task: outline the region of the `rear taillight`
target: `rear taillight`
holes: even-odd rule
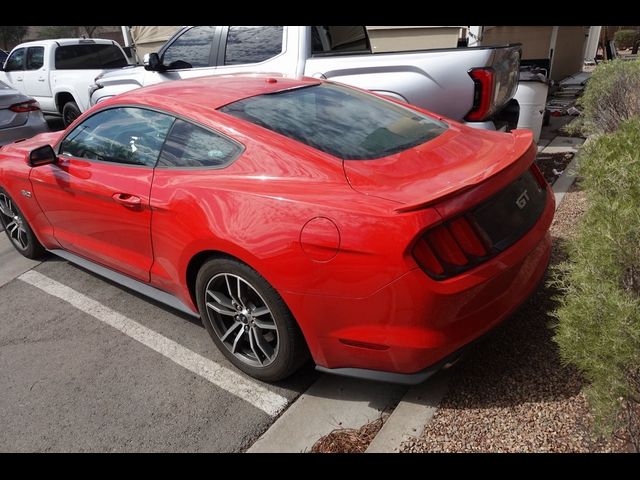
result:
[[[539,219],[547,205],[548,184],[537,166],[533,163],[528,170],[500,191],[464,213],[430,228],[421,234],[412,249],[413,257],[417,263],[428,275],[437,280],[442,280],[459,274],[474,267],[503,252],[526,234]]]
[[[9,107],[9,111],[10,110],[17,113],[21,113],[40,110],[40,106],[38,102],[34,100],[29,101],[16,104]]]
[[[531,167],[531,171],[532,171],[534,177],[539,185],[542,189],[546,189],[547,183],[547,182],[538,166],[534,163]]]
[[[475,69],[471,69],[468,73],[474,81],[474,97],[473,106],[465,118],[468,121],[480,121],[485,119],[491,111],[492,107],[494,91],[494,80],[495,75],[493,69],[489,68],[479,68]]]
[[[468,269],[481,262],[488,255],[488,250],[476,230],[465,216],[462,216],[443,223],[429,230],[423,234],[414,247],[413,255],[419,265],[431,276],[437,279],[447,278]]]

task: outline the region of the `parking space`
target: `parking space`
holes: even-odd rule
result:
[[[17,252],[3,252],[0,271],[13,264],[10,274],[16,277],[0,287],[0,388],[4,392],[0,399],[0,451],[204,451],[231,452],[244,450],[274,421],[278,413],[307,388],[317,377],[310,364],[291,379],[276,385],[263,384],[239,373],[216,348],[200,322],[152,302],[55,257],[51,257],[31,270],[31,265],[15,266]]]

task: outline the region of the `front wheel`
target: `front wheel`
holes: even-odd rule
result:
[[[37,239],[25,218],[8,194],[4,190],[0,189],[0,221],[9,239],[18,252],[28,258],[33,259],[41,257],[45,252],[44,248]]]
[[[219,258],[210,260],[203,265],[198,274],[196,282],[196,294],[198,306],[203,322],[214,342],[224,355],[239,369],[257,379],[270,382],[280,380],[295,373],[308,357],[308,352],[305,341],[293,316],[276,290],[261,276],[255,270],[236,260]]]
[[[82,114],[76,102],[74,101],[68,101],[63,107],[62,113],[63,121],[65,128],[69,126],[77,118]]]

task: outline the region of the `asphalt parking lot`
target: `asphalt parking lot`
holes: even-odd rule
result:
[[[309,364],[293,377],[276,385],[262,384],[240,373],[218,351],[199,321],[159,305],[53,256],[38,264],[19,257],[2,232],[0,239],[0,388],[0,451],[193,451],[242,452],[273,423],[279,413],[319,376]]]

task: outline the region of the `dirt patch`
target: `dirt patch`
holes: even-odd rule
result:
[[[571,161],[575,154],[572,152],[562,152],[558,153],[553,153],[549,154],[543,153],[539,153],[535,161],[536,164],[540,169],[543,174],[545,179],[551,184],[555,183],[555,182],[563,172],[566,167]]]
[[[324,436],[314,444],[311,450],[312,453],[364,453],[384,424],[390,414],[386,413],[381,417],[370,423],[358,429],[337,429]]]
[[[421,436],[404,443],[402,448],[403,452],[601,452],[624,451],[623,443],[615,439],[596,438],[592,432],[592,419],[585,396],[582,392],[585,382],[577,370],[563,364],[559,356],[558,349],[552,340],[553,332],[550,327],[555,320],[548,314],[556,307],[554,297],[559,292],[544,284],[521,308],[517,313],[482,342],[472,347],[467,355],[453,369],[450,390]],[[564,246],[575,234],[579,219],[586,209],[586,195],[574,187],[566,196],[556,215],[551,230],[554,246],[550,264],[556,264],[566,258]]]

